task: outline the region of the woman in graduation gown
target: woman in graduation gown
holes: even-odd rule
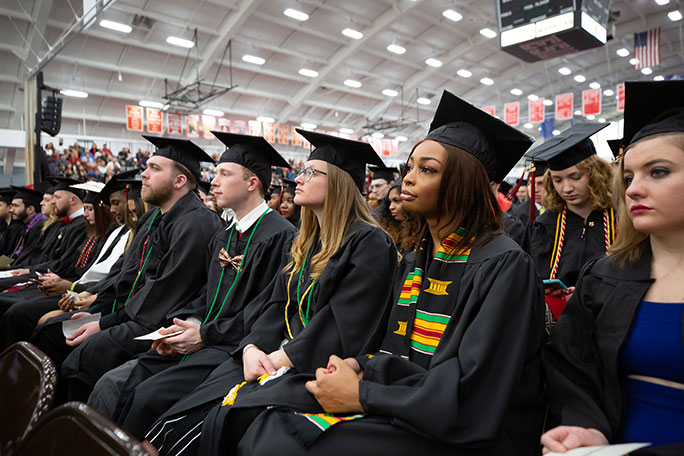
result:
[[[612,170],[609,164],[597,156],[594,146],[589,138],[609,124],[578,123],[526,154],[531,160],[548,162],[548,170],[544,177],[544,188],[543,205],[547,210],[528,226],[522,245],[534,260],[538,273],[545,279],[558,279],[568,287],[574,287],[581,269],[589,260],[605,255],[615,236],[616,221],[611,192]],[[546,301],[552,314],[547,317],[547,327],[551,329],[566,303],[565,292],[550,291]]]
[[[621,217],[616,240],[609,256],[589,263],[582,272],[575,291],[544,350],[543,357],[548,379],[551,424],[562,424],[541,436],[546,451],[564,452],[577,447],[626,442],[651,442],[655,446],[630,454],[639,455],[684,455],[684,294],[681,287],[684,282],[684,198],[684,80],[658,83],[644,82],[626,83],[625,140],[627,146],[615,180]],[[676,110],[668,112],[667,107],[678,106]]]
[[[504,233],[500,211],[488,181],[503,178],[530,145],[530,138],[445,91],[427,137],[413,148],[402,185],[404,208],[425,218],[425,226],[418,250],[406,257],[394,288],[392,308],[381,351],[348,359],[334,355],[321,364],[305,387],[311,394],[306,397],[296,384],[282,390],[278,407],[263,408],[239,389],[223,403],[234,402],[223,428],[203,429],[202,439],[221,443],[210,448],[207,454],[303,454],[405,455],[424,454],[493,455],[531,455],[537,452],[543,408],[541,397],[542,374],[540,353],[543,336],[543,288],[529,256]],[[253,388],[266,391],[277,387],[267,380]],[[241,418],[255,417],[247,427]]]
[[[375,151],[366,143],[305,131],[299,132],[316,147],[296,179],[295,202],[301,206],[301,229],[291,248],[291,261],[272,283],[272,288],[248,305],[245,311],[246,328],[251,328],[234,353],[235,359],[224,362],[193,392],[177,403],[152,426],[145,437],[163,454],[207,454],[198,445],[203,421],[211,409],[218,410],[222,400],[233,386],[242,382],[259,383],[257,379],[290,371],[282,380],[289,383],[298,382],[305,393],[303,384],[332,353],[343,353],[347,356],[356,356],[376,348],[379,344],[387,314],[387,300],[397,266],[397,252],[391,237],[379,227],[370,214],[361,194],[366,163],[382,164]]]

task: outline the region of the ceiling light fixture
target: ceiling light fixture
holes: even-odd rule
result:
[[[486,37],[487,38],[493,38],[497,36],[497,32],[488,28],[484,28],[480,30],[480,34]]]
[[[87,98],[89,94],[83,91],[67,89],[60,90],[60,92],[63,95],[76,98]]]
[[[431,104],[431,100],[429,98],[423,97],[419,97],[416,101],[418,102],[416,103],[423,105],[427,105]]]
[[[247,54],[242,56],[242,60],[248,63],[250,63],[258,65],[262,65],[265,63],[265,59],[264,59],[260,57]]]
[[[353,39],[359,40],[360,39],[364,37],[363,33],[353,29],[349,28],[345,28],[341,33],[346,36]]]
[[[305,68],[303,68],[298,71],[298,72],[300,75],[308,77],[313,78],[317,77],[319,74],[317,71]]]
[[[653,70],[649,67],[646,67],[641,69],[641,73],[645,75],[649,75],[652,74]]]
[[[458,75],[464,78],[469,78],[473,75],[472,74],[469,70],[465,69],[461,69],[457,71],[457,75]]]
[[[527,98],[531,101],[538,101],[539,99],[539,97],[538,96],[534,94],[529,94]]]
[[[674,22],[679,21],[683,18],[682,14],[679,10],[675,10],[668,13],[668,18],[672,21]]]
[[[625,48],[621,48],[616,51],[616,54],[621,57],[626,57],[630,55],[630,51]]]
[[[408,138],[404,136],[397,136],[396,135],[395,140],[399,142],[404,142],[408,140]]]
[[[151,108],[162,109],[164,105],[164,103],[152,101],[144,100],[138,102],[139,106],[147,107]]]
[[[398,94],[399,93],[395,90],[391,89],[384,89],[382,92],[383,95],[390,97],[396,97]]]
[[[598,89],[602,86],[597,82],[593,82],[589,85],[591,89]]]
[[[258,121],[264,123],[274,123],[275,121],[275,119],[271,117],[265,116],[260,116],[255,119]]]
[[[128,34],[133,30],[131,26],[112,21],[108,20],[101,20],[99,24],[100,26],[108,29],[117,31]]]
[[[300,124],[301,128],[308,130],[313,130],[317,128],[317,124],[311,123],[303,122]]]
[[[386,49],[391,52],[400,55],[404,54],[406,52],[406,48],[396,44],[389,44]]]
[[[459,13],[452,9],[447,9],[442,12],[443,16],[448,19],[455,22],[462,20],[463,16]]]
[[[283,11],[283,14],[289,17],[299,21],[305,21],[309,19],[309,15],[301,11],[291,8],[287,8],[287,9]]]
[[[384,138],[384,134],[383,134],[379,132],[376,132],[372,134],[372,136],[373,138],[380,139]]]
[[[568,68],[566,67],[562,67],[558,69],[558,72],[563,75],[569,75],[573,72]]]
[[[515,96],[519,96],[523,94],[523,92],[521,89],[517,88],[514,88],[510,90],[510,93]]]
[[[484,77],[480,79],[480,83],[484,85],[490,86],[494,84],[494,82],[492,79],[485,77]]]
[[[173,45],[186,48],[193,48],[195,44],[193,41],[184,39],[178,37],[171,36],[167,37],[166,42]]]
[[[576,75],[574,78],[575,81],[579,83],[582,83],[586,81],[586,78],[582,75]]]
[[[352,79],[348,79],[344,81],[344,85],[354,88],[360,88],[362,85],[363,84],[359,81],[357,81]]]
[[[546,106],[551,106],[553,105],[553,101],[550,99],[544,99],[543,104]]]
[[[653,78],[654,81],[663,81],[664,79],[665,78],[661,75],[658,75]]]
[[[609,97],[610,97],[614,95],[614,91],[610,89],[606,89],[603,91],[603,95]]]
[[[639,62],[640,61],[636,58],[631,58],[629,61],[629,62],[631,65],[636,66]]]
[[[340,128],[339,131],[340,133],[345,134],[353,134],[354,132],[354,130],[349,128]]]
[[[437,68],[441,67],[443,65],[442,61],[439,60],[435,58],[429,58],[425,60],[425,63],[430,66]]]

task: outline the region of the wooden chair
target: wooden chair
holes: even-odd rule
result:
[[[77,402],[70,402],[54,409],[43,418],[39,423],[29,434],[14,454],[14,456],[59,455],[79,456],[104,455],[148,456],[136,439],[109,420],[85,404]]]
[[[0,455],[10,455],[37,423],[50,409],[54,394],[57,378],[56,370],[54,364],[50,358],[33,345],[27,342],[18,342],[7,348],[0,356]]]

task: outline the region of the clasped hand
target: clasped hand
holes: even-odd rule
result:
[[[363,372],[357,361],[353,358],[342,359],[335,355],[331,355],[327,367],[316,369],[316,379],[306,383],[306,388],[316,399],[327,413],[340,413],[363,412],[359,397],[359,383],[363,376]]]

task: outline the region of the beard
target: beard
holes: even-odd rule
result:
[[[161,185],[157,188],[147,187],[142,188],[141,194],[143,201],[155,206],[159,206],[167,200],[173,191],[173,181],[170,179],[169,181]]]

